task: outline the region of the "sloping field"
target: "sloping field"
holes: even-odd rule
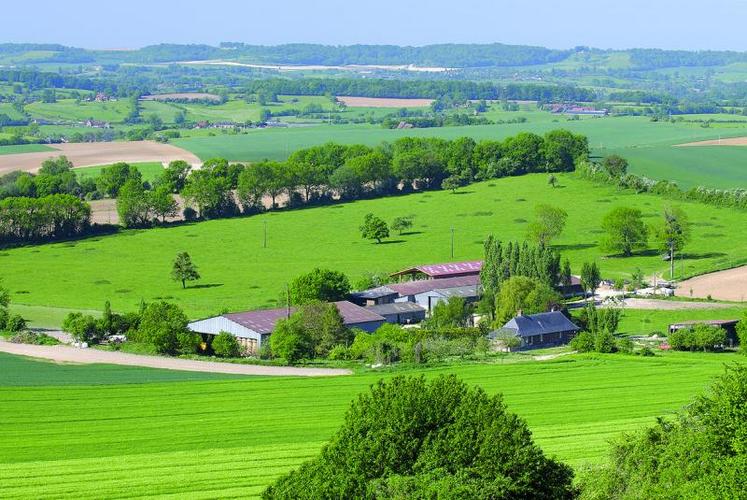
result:
[[[680,283],[676,292],[677,295],[688,297],[691,296],[690,292],[692,289],[692,297],[705,298],[709,296],[715,299],[744,302],[747,297],[747,265],[735,268],[716,272],[698,276]]]
[[[177,93],[157,94],[141,96],[141,99],[146,101],[151,100],[161,101],[176,100],[207,100],[216,101],[220,100],[220,96],[215,94],[194,92],[194,93],[186,92],[188,93]]]
[[[44,160],[62,155],[66,156],[77,167],[99,166],[119,162],[137,163],[154,162],[166,163],[176,160],[183,160],[194,165],[201,165],[201,160],[190,152],[170,144],[164,144],[151,141],[131,142],[68,143],[50,145],[51,151],[0,155],[0,174],[15,170],[34,172],[38,170]]]
[[[434,101],[432,99],[398,98],[355,97],[347,96],[338,96],[337,100],[350,107],[394,108],[428,107]]]
[[[44,366],[45,376],[58,386],[41,385],[33,362],[13,361],[9,370],[7,357],[0,358],[0,416],[5,430],[0,444],[0,497],[5,499],[114,498],[154,496],[174,498],[257,497],[270,481],[316,454],[339,425],[351,400],[381,377],[391,377],[391,373],[368,373],[337,379],[288,379],[214,380],[147,383],[148,371],[139,369],[140,383],[124,372],[121,385],[112,379],[112,368],[105,365],[97,367]],[[590,357],[566,357],[556,361],[493,365],[466,365],[423,370],[427,377],[446,372],[453,373],[491,393],[502,392],[510,409],[526,418],[537,442],[546,452],[574,465],[603,460],[611,437],[652,424],[656,416],[668,414],[690,401],[722,368],[722,363],[735,355],[682,354],[674,353],[652,358],[613,355]],[[103,377],[109,385],[90,385]],[[81,370],[79,381],[71,372]]]
[[[124,231],[118,234],[60,243],[7,249],[0,252],[0,264],[5,284],[12,292],[12,301],[21,304],[91,309],[100,309],[108,299],[115,310],[135,310],[140,302],[164,299],[180,304],[192,318],[216,314],[225,308],[231,311],[274,306],[288,281],[318,265],[347,273],[354,280],[366,272],[393,271],[416,264],[483,258],[483,239],[491,232],[503,240],[524,240],[535,205],[542,202],[565,208],[569,215],[565,233],[554,243],[578,273],[583,262],[596,259],[605,278],[628,277],[638,267],[646,275],[668,271],[668,265],[655,250],[627,258],[607,257],[599,248],[602,217],[615,206],[640,207],[647,223],[654,223],[668,201],[653,195],[639,195],[589,183],[572,175],[558,175],[561,187],[549,187],[546,175],[538,174],[479,183],[463,188],[459,194],[439,191],[271,213],[263,215],[210,221],[172,227]],[[679,203],[693,222],[692,240],[685,249],[684,260],[677,259],[676,276],[688,276],[747,263],[747,231],[743,212],[691,203]],[[389,222],[396,216],[415,215],[412,234],[392,236],[386,244],[376,244],[361,238],[358,226],[369,211]],[[202,276],[197,286],[184,290],[168,276],[175,256],[180,251],[189,251]],[[451,227],[455,237],[454,259],[450,255]],[[264,223],[267,222],[268,246],[263,248]]]

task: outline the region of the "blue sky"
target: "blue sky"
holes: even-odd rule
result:
[[[309,42],[331,44],[352,44],[356,43],[418,45],[447,42],[528,44],[562,48],[584,45],[602,48],[656,47],[662,48],[747,50],[747,37],[742,36],[747,16],[747,2],[743,0],[616,0],[432,0],[428,1],[380,0],[365,2],[330,0],[177,0],[171,1],[149,0],[89,1],[77,0],[29,0],[4,4],[0,16],[0,42],[53,42],[92,48],[133,48],[161,42],[218,44],[221,40],[261,44],[276,44],[292,42]]]

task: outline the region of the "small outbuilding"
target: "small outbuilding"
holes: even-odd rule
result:
[[[529,315],[524,315],[520,310],[516,317],[507,322],[502,328],[491,333],[490,337],[495,338],[500,332],[511,332],[521,339],[521,349],[527,349],[551,347],[565,345],[576,336],[580,329],[560,311],[554,311]]]
[[[397,302],[371,306],[367,309],[385,318],[386,322],[396,324],[416,324],[425,320],[426,316],[426,309],[418,304],[410,302]]]
[[[736,319],[731,319],[729,320],[693,320],[670,324],[668,329],[670,333],[684,329],[692,328],[698,325],[707,325],[717,327],[723,329],[726,333],[727,343],[730,347],[734,347],[739,341],[736,328],[740,320]]]

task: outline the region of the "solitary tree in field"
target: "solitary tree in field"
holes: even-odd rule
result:
[[[370,213],[365,216],[363,225],[360,226],[361,235],[365,239],[376,240],[377,243],[381,243],[381,240],[390,236],[389,229],[385,221],[371,213]]]
[[[679,252],[683,248],[690,238],[690,226],[688,218],[685,212],[679,207],[666,207],[663,212],[663,219],[660,225],[656,229],[656,238],[661,250],[667,252],[670,262],[670,279],[674,277],[674,262],[675,252]]]
[[[605,157],[602,163],[603,168],[608,172],[610,176],[618,178],[621,177],[627,173],[628,164],[627,160],[623,158],[618,155],[612,155]]]
[[[540,204],[535,207],[535,220],[528,225],[528,237],[541,245],[546,246],[550,244],[550,242],[561,234],[565,226],[568,215],[566,211],[561,208],[545,204]]]
[[[602,222],[602,228],[607,234],[602,243],[603,250],[607,251],[620,253],[624,256],[631,256],[634,250],[645,249],[647,245],[648,233],[648,228],[643,221],[641,210],[627,207],[617,207],[610,211],[604,218]]]
[[[404,217],[397,217],[392,221],[391,228],[393,230],[398,231],[399,235],[402,235],[404,231],[411,229],[413,226],[413,216],[408,216]]]
[[[553,187],[553,188],[557,186],[558,182],[558,181],[557,177],[553,174],[550,174],[548,178],[548,184]]]
[[[441,187],[445,190],[450,190],[454,193],[456,193],[457,189],[463,185],[462,179],[458,176],[453,175],[443,180]]]
[[[177,281],[181,281],[183,288],[186,288],[186,282],[200,279],[200,275],[195,264],[192,261],[190,255],[186,252],[179,252],[173,264],[171,275],[173,280]]]

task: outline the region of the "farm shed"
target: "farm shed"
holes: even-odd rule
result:
[[[216,336],[223,330],[237,337],[243,349],[245,354],[252,355],[257,353],[264,342],[268,340],[278,320],[287,317],[289,312],[293,313],[296,309],[277,308],[279,309],[259,310],[227,314],[195,321],[188,324],[188,329],[201,334]],[[349,328],[357,328],[369,332],[373,332],[385,322],[385,318],[374,312],[347,301],[340,301],[334,303],[343,319],[345,326]]]
[[[442,279],[466,276],[479,276],[484,261],[466,261],[460,262],[425,265],[417,266],[400,271],[391,275],[393,277],[401,280]]]
[[[478,301],[480,295],[479,284],[444,288],[439,288],[415,295],[415,303],[419,304],[425,308],[430,312],[440,301],[447,301],[452,297],[461,297],[468,303],[473,303]]]
[[[555,311],[530,315],[524,315],[520,310],[516,317],[507,322],[502,328],[491,333],[490,337],[495,338],[498,333],[508,331],[513,333],[521,339],[521,348],[526,349],[549,347],[567,344],[581,329],[573,323],[561,311]]]
[[[469,275],[457,277],[427,280],[411,281],[387,285],[387,287],[397,292],[398,296],[394,301],[401,302],[407,301],[412,302],[416,302],[416,296],[439,289],[445,289],[461,287],[476,287],[480,284],[479,275]],[[426,308],[427,302],[425,304],[421,303]]]
[[[387,323],[402,324],[415,324],[425,320],[426,314],[426,309],[419,305],[411,302],[401,302],[397,303],[391,303],[371,306],[367,308],[371,311],[384,317]]]
[[[586,293],[585,292],[581,283],[580,277],[576,276],[571,276],[571,284],[567,286],[563,285],[562,283],[558,284],[557,289],[560,294],[565,298],[568,298],[582,296]]]
[[[691,328],[698,325],[704,325],[702,324],[718,327],[724,329],[726,332],[727,343],[732,347],[739,342],[736,327],[740,320],[734,319],[732,320],[695,320],[685,321],[669,325],[669,332],[672,333],[679,330]]]

